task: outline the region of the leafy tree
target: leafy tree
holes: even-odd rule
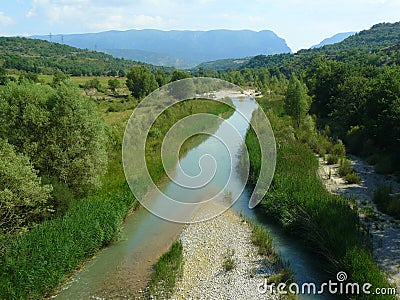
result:
[[[13,233],[33,226],[35,223],[40,222],[47,213],[48,203],[52,189],[51,185],[42,185],[41,181],[29,160],[27,156],[16,153],[14,147],[4,140],[0,139],[0,234]]]
[[[106,149],[106,140],[104,124],[97,112],[95,105],[81,93],[79,89],[67,84],[61,84],[55,88],[28,83],[17,84],[10,83],[0,93],[0,138],[7,139],[10,144],[14,145],[18,152],[28,155],[36,169],[43,175],[57,178],[60,183],[65,183],[78,195],[84,195],[92,188],[99,185],[100,176],[104,174],[107,162]]]
[[[187,78],[191,77],[189,73],[188,73],[183,70],[175,70],[172,74],[171,78],[171,82]]]
[[[145,66],[136,66],[130,70],[130,71],[127,75],[127,79],[126,84],[128,88],[132,93],[133,96],[140,99],[146,96],[156,89],[158,88],[158,84],[153,73]]]
[[[304,83],[300,82],[298,78],[293,74],[289,82],[288,88],[286,94],[284,105],[285,111],[288,115],[292,117],[295,127],[298,128],[310,108],[311,102],[311,98],[307,94],[307,89]]]
[[[121,85],[119,80],[117,79],[110,79],[108,82],[108,83],[110,90],[113,90],[111,91],[116,92],[117,88],[121,87],[119,86]]]

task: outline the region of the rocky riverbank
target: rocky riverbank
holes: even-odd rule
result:
[[[258,286],[268,277],[277,271],[277,264],[269,262],[265,257],[258,254],[258,247],[252,243],[252,227],[233,212],[229,210],[217,217],[204,222],[190,224],[185,227],[180,236],[183,246],[184,265],[182,276],[175,286],[175,292],[171,299],[264,299],[268,296],[258,293]],[[202,205],[195,217],[199,217],[199,214],[207,214],[215,210],[216,203],[210,203]]]
[[[339,176],[338,171],[339,164],[329,165],[321,158],[319,158],[319,174],[328,191],[345,197],[354,200],[360,216],[361,221],[365,224],[373,238],[374,254],[376,260],[382,269],[388,272],[390,281],[400,287],[400,221],[380,212],[373,201],[373,192],[378,188],[387,185],[391,185],[394,192],[400,192],[400,185],[392,178],[375,173],[374,167],[370,165],[358,158],[353,156],[351,162],[354,170],[359,176],[362,181],[358,184],[347,184],[344,179]]]

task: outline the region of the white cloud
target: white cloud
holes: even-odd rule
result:
[[[0,24],[3,25],[10,25],[14,23],[13,19],[10,17],[4,14],[4,12],[0,11]]]

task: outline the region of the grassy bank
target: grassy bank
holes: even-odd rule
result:
[[[121,158],[121,149],[123,129],[131,111],[115,112],[104,111],[104,118],[108,126],[109,144],[109,160],[108,171],[102,180],[102,187],[83,199],[74,200],[64,215],[41,224],[29,231],[17,236],[2,237],[2,245],[0,249],[0,299],[39,299],[48,294],[58,286],[79,266],[103,247],[112,242],[118,234],[121,223],[129,210],[137,204],[125,180]],[[159,179],[164,175],[160,157],[151,156],[158,153],[163,136],[161,135],[152,141],[154,146],[149,148],[149,154],[152,159],[155,179]],[[214,104],[199,102],[199,105],[191,103],[191,112],[204,111],[217,114],[228,111],[228,107],[218,103]],[[168,123],[162,125],[166,128],[181,118],[186,112],[186,107],[181,107],[176,109],[182,113],[169,114]],[[131,108],[129,103],[125,104]]]
[[[176,280],[178,280],[182,273],[183,263],[183,247],[181,241],[177,241],[173,243],[168,252],[164,253],[159,259],[154,267],[154,271],[151,277],[149,287],[149,291],[150,295],[154,297],[154,299],[168,299],[172,295]]]
[[[280,117],[269,111],[268,116],[274,130],[277,142],[277,165],[273,181],[269,191],[261,203],[262,209],[266,210],[268,214],[272,216],[289,232],[299,237],[316,253],[331,263],[331,272],[345,271],[351,276],[349,280],[361,283],[369,282],[375,287],[388,287],[389,285],[384,275],[373,262],[372,257],[369,237],[364,231],[359,221],[357,213],[351,210],[346,199],[330,194],[324,187],[317,174],[318,162],[310,147],[295,138],[288,119]],[[248,146],[253,178],[257,178],[260,167],[258,142],[254,133],[251,129],[246,136],[246,145]],[[374,296],[367,299],[393,299],[388,296]]]

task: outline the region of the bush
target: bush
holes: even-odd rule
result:
[[[353,171],[353,172],[347,174],[344,178],[347,183],[352,184],[356,184],[360,183],[361,180],[359,176]]]
[[[16,153],[13,146],[0,138],[0,234],[9,234],[28,229],[42,220],[48,213],[49,201],[51,197],[52,185],[42,185],[40,178],[27,157],[21,154]]]
[[[226,272],[228,272],[232,270],[236,267],[236,264],[233,258],[235,251],[232,249],[228,249],[225,255],[224,261],[223,263],[223,267]]]
[[[338,140],[336,144],[333,146],[332,153],[337,156],[342,157],[346,155],[346,150],[344,145],[342,141],[340,140]]]
[[[341,177],[344,177],[353,172],[353,169],[351,164],[349,160],[345,158],[344,158],[340,160],[340,164],[339,167],[338,172]]]
[[[327,163],[328,165],[332,165],[338,163],[339,159],[338,155],[334,154],[329,154],[331,155],[328,155],[327,159]]]
[[[391,186],[382,186],[374,191],[373,200],[374,202],[377,206],[378,210],[384,213],[394,217],[398,219],[400,219],[400,199],[397,199],[391,196],[391,192],[392,192]]]

